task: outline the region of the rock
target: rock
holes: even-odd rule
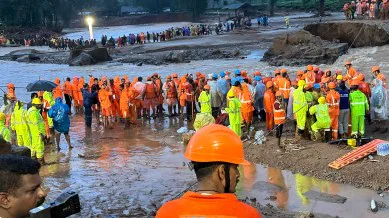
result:
[[[30,54],[29,56],[28,54],[29,61],[37,61],[41,59],[40,56],[39,56],[36,54]]]
[[[69,66],[82,66],[95,64],[96,62],[91,55],[88,54],[83,52],[77,57],[73,59],[69,62]]]
[[[238,50],[236,50],[231,53],[233,57],[239,56],[240,55],[240,51]]]
[[[29,60],[29,55],[23,55],[25,56],[21,56],[15,59],[17,62],[28,62]]]
[[[70,51],[69,64],[71,66],[82,66],[95,64],[100,62],[111,61],[112,59],[108,53],[107,49],[103,47],[94,47],[96,48],[80,49],[75,49]]]
[[[302,30],[292,34],[287,34],[283,36],[277,37],[273,40],[273,44],[271,48],[266,52],[263,58],[264,61],[268,61],[272,65],[278,66],[285,65],[298,65],[315,63],[316,64],[331,64],[336,61],[338,57],[346,53],[348,49],[348,43],[335,43],[321,39],[320,37],[313,35],[306,31]]]
[[[140,62],[135,65],[137,66],[142,66],[143,64],[144,63]]]
[[[183,62],[185,58],[185,54],[184,51],[180,51],[178,52],[173,52],[172,56],[171,57],[171,62],[176,63],[181,63]]]
[[[34,49],[22,49],[20,50],[13,51],[8,54],[8,56],[11,56],[12,60],[15,60],[23,56],[28,56],[33,54],[37,54],[40,52]]]
[[[337,40],[343,43],[347,43],[353,47],[376,46],[381,46],[389,43],[389,33],[383,29],[376,25],[372,25],[363,23],[345,22],[337,22],[335,23],[329,23],[311,24],[304,27],[304,31],[305,30],[316,36],[318,36],[325,40],[332,41]]]

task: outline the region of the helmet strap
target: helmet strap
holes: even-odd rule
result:
[[[230,193],[230,165],[226,163],[224,165],[223,163],[225,170],[225,182],[224,193]]]

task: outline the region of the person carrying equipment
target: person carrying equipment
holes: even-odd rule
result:
[[[338,138],[338,134],[339,114],[340,112],[339,107],[340,99],[340,95],[339,93],[335,91],[336,85],[334,82],[330,82],[328,85],[329,91],[327,94],[326,99],[326,101],[329,107],[329,113],[331,120],[331,124],[332,140],[337,140]]]
[[[316,120],[318,120],[311,126],[314,134],[313,135],[313,140],[316,141],[320,141],[322,137],[321,136],[319,130],[325,129],[324,130],[331,128],[330,127],[331,123],[328,106],[326,103],[326,101],[325,97],[320,97],[318,100],[319,104],[317,105],[311,106],[309,109],[309,113],[316,116]]]
[[[369,111],[369,106],[367,98],[365,94],[363,93],[358,89],[359,83],[358,81],[353,81],[351,84],[351,89],[350,87],[351,92],[349,95],[350,106],[351,114],[351,122],[352,128],[351,135],[355,137],[364,135],[365,126],[364,121],[365,123],[365,113]]]
[[[283,125],[285,121],[286,117],[285,106],[285,104],[283,100],[283,94],[281,91],[277,91],[275,97],[276,95],[276,98],[273,105],[274,123],[276,126],[276,132],[277,144],[279,148],[282,148],[281,143],[281,138],[283,129]]]
[[[159,209],[155,218],[203,217],[213,217],[260,218],[261,216],[256,209],[239,201],[234,194],[236,191],[236,186],[240,178],[240,174],[238,168],[239,164],[246,165],[250,164],[244,157],[243,144],[239,137],[228,128],[221,125],[212,124],[202,128],[196,132],[189,142],[184,156],[190,160],[198,181],[198,185],[196,191],[187,191],[181,198],[168,202]]]

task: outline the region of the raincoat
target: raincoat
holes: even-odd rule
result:
[[[212,107],[221,107],[222,103],[222,99],[220,95],[219,94],[217,83],[217,81],[209,81],[208,84],[210,87],[211,104]]]
[[[324,103],[325,104],[320,104],[312,106],[309,108],[309,112],[311,115],[315,115],[317,120],[311,127],[314,132],[318,132],[321,129],[328,129],[330,128],[331,120],[329,114],[329,112],[328,105]]]
[[[60,98],[58,98],[54,101],[56,102],[54,106],[52,106],[48,113],[49,117],[53,118],[54,127],[57,132],[67,134],[69,133],[70,124],[70,120],[68,115],[69,111],[69,109],[67,105],[62,103],[62,99]]]
[[[198,101],[201,105],[201,113],[212,113],[211,100],[211,95],[208,93],[204,91],[202,91],[199,96]]]
[[[293,114],[294,112],[296,118],[297,124],[298,129],[303,130],[305,129],[306,117],[306,116],[308,109],[307,100],[304,92],[303,91],[303,87],[305,86],[299,86],[293,93]]]
[[[371,111],[374,113],[371,113],[373,119],[382,120],[386,120],[387,116],[386,115],[387,95],[387,93],[385,89],[382,84],[382,80],[376,79],[375,79],[374,84],[375,82],[375,85],[372,90],[371,105]]]
[[[45,136],[46,134],[44,121],[41,115],[39,110],[34,106],[33,106],[28,110],[27,115],[27,120],[31,135],[31,146],[30,148],[31,152],[31,156],[34,157],[36,156],[39,159],[43,158],[44,150],[44,142],[42,137],[41,139],[41,135]]]
[[[369,105],[367,99],[367,98],[364,93],[363,93],[359,90],[354,90],[356,91],[352,91],[349,95],[350,106],[351,114],[351,120],[352,130],[351,135],[355,135],[359,133],[358,132],[362,135],[364,135],[364,128],[365,112],[369,110]]]
[[[197,115],[196,113],[196,117],[193,125],[195,130],[197,131],[198,130],[205,126],[216,123],[215,122],[215,120],[213,116],[209,113],[198,113]]]
[[[30,148],[31,144],[31,139],[29,127],[27,121],[27,112],[24,108],[19,106],[19,104],[16,104],[14,111],[11,118],[11,129],[16,132],[17,142],[18,146],[25,146],[29,148]]]
[[[266,86],[262,82],[258,82],[256,86],[255,87],[254,105],[254,106],[257,111],[263,110],[264,108],[264,94],[266,90]]]
[[[52,93],[50,92],[45,91],[43,95],[43,99],[45,100],[48,105],[42,105],[46,108],[48,108],[48,110],[55,104],[55,100]],[[48,117],[47,116],[47,120],[49,128],[52,128],[54,126],[52,118]]]
[[[6,142],[10,142],[10,131],[5,125],[5,121],[0,121],[0,137],[2,137]]]
[[[241,128],[242,117],[241,116],[241,105],[240,101],[237,98],[233,97],[235,98],[230,98],[228,106],[229,107],[225,109],[229,115],[230,127],[238,136],[240,136],[242,135]]]

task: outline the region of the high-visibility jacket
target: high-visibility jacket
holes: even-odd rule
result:
[[[314,99],[313,93],[309,91],[307,91],[303,94],[305,94],[305,98],[307,103],[313,103]]]
[[[10,130],[5,126],[5,122],[3,121],[2,121],[0,123],[0,137],[2,137],[6,142],[10,142]]]
[[[121,91],[120,98],[120,110],[123,111],[127,111],[129,108],[129,92],[126,87]]]
[[[211,101],[211,97],[210,94],[205,91],[202,91],[199,96],[198,101],[200,103],[201,109],[201,113],[212,113]]]
[[[330,90],[327,94],[326,99],[327,104],[329,107],[329,114],[332,116],[338,116],[339,114],[339,108],[340,98],[340,94],[334,90]]]
[[[370,99],[371,95],[371,90],[368,84],[367,83],[362,81],[361,83],[360,81],[358,88],[361,92],[365,94],[368,99]]]
[[[151,83],[147,82],[145,88],[145,99],[152,99],[157,97],[157,88],[155,84],[153,83]]]
[[[279,92],[280,90],[283,94],[284,99],[289,99],[291,84],[289,80],[285,78],[283,78],[283,77],[279,79]]]
[[[73,96],[73,85],[68,81],[66,81],[63,86],[64,94],[66,94],[70,96]]]
[[[269,89],[265,92],[264,97],[264,109],[266,113],[271,113],[273,112],[273,108],[275,100],[275,96],[273,91]]]
[[[178,95],[177,92],[176,84],[172,81],[165,83],[166,97],[171,99],[173,98],[177,98]]]
[[[104,108],[110,108],[112,104],[110,100],[110,96],[112,95],[112,92],[110,92],[104,89],[100,89],[98,93],[98,97],[100,102],[101,107]]]
[[[355,90],[349,94],[350,107],[351,111],[351,116],[360,116],[365,115],[365,113],[368,109],[369,111],[369,105],[367,99],[367,98],[364,93],[363,93],[359,90]]]
[[[38,109],[34,106],[33,106],[28,110],[27,115],[27,120],[32,137],[37,136],[41,134],[46,135],[46,133],[44,121]]]
[[[73,80],[72,89],[72,93],[73,99],[76,103],[77,102],[80,100],[79,97],[80,96],[79,92],[81,92],[78,88],[79,84],[79,80],[76,78],[74,79]]]
[[[236,196],[228,193],[207,195],[202,194],[189,191],[183,195],[180,199],[168,202],[159,209],[156,215],[156,218],[176,218],[180,217],[185,218],[200,217],[241,218],[262,218],[258,211],[254,208],[238,200]]]
[[[79,100],[82,101],[83,101],[83,98],[81,90],[82,90],[85,83],[84,78],[80,78],[79,83],[77,88],[78,90],[78,92],[77,92],[79,96],[78,97]]]
[[[242,89],[240,93],[239,94],[239,99],[241,103],[241,111],[244,113],[248,113],[254,111],[253,102],[253,98],[249,89],[248,85],[245,83],[242,84]]]
[[[298,87],[293,93],[293,113],[297,113],[306,114],[306,113],[308,110],[308,108],[306,96],[304,92],[302,87]]]
[[[278,91],[279,89],[279,82],[282,77],[278,75],[279,76],[277,76],[272,80],[274,85],[275,91]]]
[[[16,105],[13,113],[11,119],[11,129],[14,131],[16,131],[16,135],[21,135],[26,133],[29,134],[29,127],[27,121],[27,109],[26,111],[23,107],[19,107],[18,105]]]
[[[285,120],[286,115],[285,110],[281,108],[281,102],[280,102],[277,100],[276,100],[273,105],[274,121],[275,124],[277,125],[282,124]],[[278,109],[276,109],[276,105],[278,105]]]
[[[302,77],[301,79],[305,80],[306,84],[309,84],[313,86],[315,82],[316,78],[316,76],[314,72],[312,71],[307,71]]]
[[[387,81],[383,73],[379,73],[376,77],[377,79],[382,81],[382,84],[385,89],[387,88]]]
[[[54,99],[59,98],[57,97],[62,98],[63,98],[63,92],[61,87],[60,84],[54,89],[53,88],[53,93]]]
[[[348,81],[349,86],[353,80],[357,80],[358,78],[359,73],[357,72],[355,68],[351,66],[347,71],[345,76],[343,78],[344,81]]]
[[[328,105],[326,104],[318,104],[313,106],[312,105],[309,109],[309,113],[312,115],[314,115],[315,114],[318,126],[322,128],[328,128],[330,127],[331,119],[330,120]]]

